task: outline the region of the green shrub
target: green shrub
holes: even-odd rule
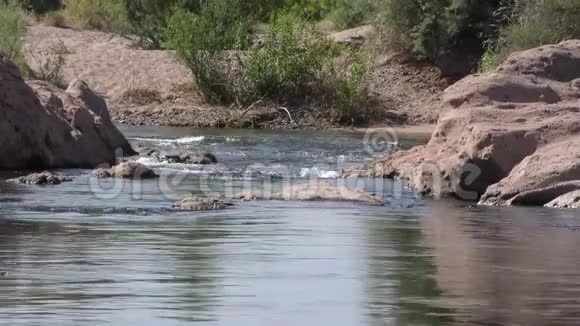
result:
[[[486,71],[493,69],[506,59],[510,53],[547,44],[557,43],[567,39],[580,38],[580,0],[532,0],[527,2],[511,0],[501,8],[507,23],[500,29],[498,38],[490,41],[486,52],[480,61],[479,70]]]
[[[48,12],[57,10],[62,8],[62,0],[21,0],[21,4],[24,9],[29,11],[33,13],[38,16],[46,14]]]
[[[196,89],[201,96],[211,102],[225,103],[238,102],[241,91],[233,77],[235,74],[237,60],[235,53],[227,50],[238,50],[245,49],[250,43],[250,28],[251,22],[243,9],[242,0],[214,0],[207,3],[200,8],[199,13],[195,13],[182,8],[176,8],[168,20],[168,25],[165,33],[168,47],[175,50],[192,71],[196,82]]]
[[[142,46],[150,48],[161,48],[164,41],[164,34],[166,26],[166,19],[170,14],[171,10],[176,4],[177,0],[156,1],[158,0],[123,0],[124,6],[127,13],[127,18],[132,28],[132,32],[140,37],[140,41]]]
[[[504,42],[510,51],[514,51],[521,50],[552,43],[557,43],[565,39],[580,38],[580,0],[531,0],[525,7],[523,11],[514,24],[506,29]]]
[[[326,19],[330,20],[338,27],[342,29],[354,27],[370,19],[373,6],[370,0],[336,0],[334,8],[327,14]]]
[[[368,109],[368,101],[369,97],[368,90],[368,75],[370,58],[368,53],[362,53],[358,51],[350,50],[345,62],[338,66],[344,68],[341,70],[332,69],[324,83],[326,88],[325,105],[332,108],[331,113],[333,119],[343,123],[359,124],[367,122],[372,118],[369,114]]]
[[[493,35],[497,21],[495,14],[501,0],[480,1],[466,0],[385,0],[386,16],[384,20],[392,38],[396,38],[393,43],[406,45],[406,49],[417,56],[427,58],[436,63],[442,57],[452,52],[461,52],[467,55],[471,53],[482,54],[484,50],[483,43]]]
[[[22,52],[22,47],[21,38],[25,30],[27,17],[26,14],[18,4],[14,0],[7,3],[0,2],[0,49],[9,59],[17,64],[25,74],[26,64]]]
[[[245,66],[247,75],[255,90],[259,96],[267,96],[283,102],[299,96],[310,95],[312,81],[320,80],[321,73],[329,62],[338,56],[337,48],[331,41],[323,37],[314,29],[313,25],[291,14],[281,14],[272,21],[266,36],[263,47],[254,51]]]
[[[493,70],[500,64],[502,60],[502,56],[499,54],[494,50],[490,48],[483,54],[479,62],[477,69],[478,72],[488,72]]]
[[[77,25],[81,28],[113,32],[126,32],[128,27],[127,22],[127,15],[122,0],[67,0],[64,9],[63,14],[67,22],[73,25]]]
[[[127,17],[128,22],[131,27],[131,32],[139,37],[141,45],[146,48],[156,49],[163,48],[166,40],[166,30],[168,26],[168,20],[174,10],[184,10],[184,11],[197,14],[204,3],[210,5],[214,0],[209,1],[191,0],[120,0],[123,4]]]
[[[322,35],[309,23],[291,14],[281,14],[272,21],[262,48],[253,51],[245,64],[245,74],[248,84],[251,88],[252,100],[265,98],[284,106],[314,106],[323,108],[330,117],[341,122],[360,122],[365,119],[366,103],[368,92],[367,85],[368,57],[351,49],[347,56],[342,54],[340,47]]]

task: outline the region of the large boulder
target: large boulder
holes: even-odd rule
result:
[[[507,204],[543,205],[555,190],[550,187],[569,181],[580,180],[580,40],[573,40],[512,54],[505,63],[492,72],[468,76],[446,90],[444,96],[444,112],[440,115],[437,127],[428,144],[405,151],[393,153],[365,168],[346,171],[345,176],[397,177],[406,180],[410,186],[422,192],[440,196],[455,196],[465,200],[481,200],[482,204],[502,205]],[[517,198],[522,193],[546,189],[544,196],[533,192]],[[537,202],[531,198],[543,198]]]
[[[564,140],[548,144],[525,158],[514,167],[509,175],[497,183],[489,187],[481,199],[481,204],[494,205],[508,204],[513,205],[544,205],[559,196],[571,191],[580,189],[580,135]],[[580,121],[576,120],[577,125]]]
[[[565,194],[556,198],[550,202],[545,205],[546,207],[557,208],[580,208],[580,190],[576,190]]]
[[[76,80],[72,82],[67,90],[63,91],[43,82],[34,82],[28,85],[24,82],[17,67],[0,53],[0,147],[2,151],[0,158],[0,169],[34,169],[59,168],[94,167],[103,163],[114,164],[117,155],[130,155],[135,154],[125,138],[111,122],[104,100],[95,94],[84,82]]]

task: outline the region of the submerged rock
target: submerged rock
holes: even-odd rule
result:
[[[110,168],[103,168],[97,169],[93,171],[93,176],[100,178],[112,178],[135,179],[153,179],[159,177],[155,172],[144,165],[136,162],[124,162]]]
[[[7,180],[9,182],[25,184],[48,185],[56,185],[60,184],[64,182],[69,182],[73,180],[72,178],[58,174],[54,174],[47,171],[38,173],[34,173],[29,175]]]
[[[268,200],[306,201],[326,201],[349,202],[360,202],[375,205],[385,205],[383,200],[358,188],[324,183],[318,184],[305,184],[289,186],[278,192],[254,192],[244,193],[237,196],[241,201]]]
[[[0,53],[0,146],[2,153],[0,160],[0,169],[24,170],[23,169],[95,167],[103,163],[114,163],[117,150],[126,155],[133,154],[133,150],[125,138],[113,124],[104,100],[93,92],[84,82],[77,80],[72,81],[67,90],[63,91],[44,82],[35,81],[29,85],[25,83],[17,67]]]
[[[163,156],[165,159],[171,163],[192,164],[206,165],[213,164],[217,164],[218,161],[214,154],[210,153],[205,153],[201,155],[199,153],[191,152],[183,152],[185,153],[171,154],[167,154]]]
[[[203,211],[220,210],[229,207],[234,205],[224,201],[220,199],[214,198],[189,197],[174,203],[172,207],[175,209],[190,211]]]
[[[576,190],[565,194],[557,198],[550,202],[545,205],[546,207],[557,208],[580,208],[580,190]]]
[[[444,99],[445,111],[441,114],[435,131],[428,144],[405,151],[397,152],[375,162],[369,167],[347,171],[344,176],[360,176],[401,178],[418,191],[436,196],[452,196],[489,205],[544,205],[561,188],[550,188],[559,184],[580,179],[580,89],[575,86],[580,74],[580,40],[571,40],[555,45],[549,45],[513,54],[493,72],[468,76],[445,90]]]
[[[159,151],[146,146],[141,144],[136,144],[138,145],[133,146],[135,151],[136,151],[139,156],[151,157],[152,156],[159,156]]]

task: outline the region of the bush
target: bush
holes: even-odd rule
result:
[[[170,49],[175,49],[179,57],[183,59],[191,70],[195,78],[197,92],[209,102],[225,103],[238,102],[241,90],[233,78],[236,69],[237,55],[227,50],[238,50],[245,49],[250,43],[250,21],[243,9],[241,0],[216,0],[208,2],[196,13],[180,8],[175,10],[168,20],[168,26],[166,30],[167,45]]]
[[[127,31],[128,27],[127,22],[127,15],[122,0],[67,0],[65,6],[63,13],[66,21],[81,28],[112,32],[118,32],[122,33]]]
[[[21,4],[24,9],[28,11],[33,13],[38,16],[46,14],[47,12],[54,11],[61,9],[62,5],[62,0],[21,0]]]
[[[326,78],[329,78],[325,81],[327,92],[325,97],[326,105],[334,110],[331,111],[333,119],[343,123],[359,124],[368,122],[373,117],[369,116],[368,105],[369,96],[368,91],[368,75],[370,59],[368,53],[363,53],[351,50],[346,59],[339,67],[344,67],[339,70],[331,70],[331,74]]]
[[[26,65],[22,52],[22,47],[21,38],[25,30],[27,17],[25,12],[13,1],[6,3],[0,2],[0,50],[12,61],[18,65],[24,74]]]
[[[336,3],[333,9],[327,14],[326,19],[330,20],[338,27],[342,29],[354,27],[370,19],[373,5],[370,0],[336,0]]]
[[[510,53],[543,45],[557,43],[567,39],[580,38],[580,0],[532,0],[526,3],[515,0],[511,0],[499,11],[507,17],[508,23],[500,29],[498,38],[490,41],[486,52],[480,61],[480,71],[486,71],[493,69],[506,59]]]
[[[502,56],[500,56],[497,52],[490,48],[483,54],[479,62],[477,70],[479,72],[488,72],[494,70],[503,60]]]
[[[33,62],[34,68],[34,77],[40,80],[46,81],[60,88],[66,88],[66,85],[63,79],[63,70],[67,57],[71,52],[60,39],[59,41],[54,43],[47,48],[39,51],[30,51],[29,56]]]
[[[246,72],[250,82],[259,96],[265,96],[282,101],[289,101],[297,97],[308,95],[312,81],[321,79],[320,75],[327,63],[338,56],[337,48],[332,42],[316,32],[311,24],[291,14],[281,14],[272,21],[267,33],[263,47],[253,52],[246,64]]]
[[[505,43],[509,46],[511,51],[521,50],[552,43],[557,43],[563,40],[580,37],[580,0],[533,0],[527,4],[515,24],[507,28],[505,39]]]
[[[62,28],[67,27],[67,21],[62,11],[50,11],[45,14],[42,18],[42,24],[49,26]]]
[[[345,57],[341,55],[341,48],[315,30],[313,25],[290,14],[281,14],[272,21],[262,48],[253,51],[245,64],[245,75],[254,100],[266,98],[276,103],[290,107],[312,105],[323,108],[332,118],[341,122],[361,122],[366,109],[368,58],[353,50]]]
[[[124,7],[127,13],[127,17],[128,21],[132,27],[132,32],[140,37],[141,46],[149,48],[161,48],[164,41],[164,33],[166,26],[166,19],[170,14],[171,9],[177,4],[175,0],[158,1],[156,0],[123,0]]]
[[[167,42],[187,64],[193,72],[198,93],[208,101],[224,104],[249,105],[260,100],[265,100],[288,108],[313,106],[324,109],[324,113],[338,122],[359,122],[366,118],[368,56],[353,50],[344,55],[343,49],[317,31],[311,23],[291,13],[280,13],[271,21],[262,48],[245,51],[249,43],[249,22],[239,0],[217,0],[202,7],[199,14],[180,9],[176,10],[168,21]]]
[[[468,58],[473,54],[476,59],[484,52],[484,41],[493,36],[497,20],[494,14],[498,8],[501,0],[480,1],[466,0],[386,0],[386,16],[385,21],[395,44],[405,44],[407,50],[419,57],[428,59],[436,63],[443,57],[454,52],[461,52]]]
[[[197,14],[201,8],[202,4],[211,5],[213,1],[187,0],[119,0],[123,2],[128,22],[131,27],[131,32],[140,37],[141,46],[147,48],[156,49],[163,48],[166,40],[166,30],[168,26],[168,19],[175,10],[183,10],[183,11]]]

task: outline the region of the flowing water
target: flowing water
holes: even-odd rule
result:
[[[170,209],[171,203],[190,194],[226,194],[287,182],[319,181],[335,182],[340,169],[368,160],[372,154],[362,136],[332,133],[225,131],[151,128],[133,128],[123,130],[133,141],[165,151],[191,149],[214,152],[222,164],[215,166],[172,164],[156,158],[140,158],[163,176],[160,180],[132,182],[96,181],[84,170],[60,171],[76,178],[74,182],[52,187],[0,184],[0,324],[9,325],[381,325],[580,325],[580,214],[576,211],[518,208],[471,207],[454,201],[430,201],[390,181],[350,180],[388,200],[384,207],[347,203],[313,202],[250,202],[224,211],[203,213],[176,212]],[[394,144],[374,142],[373,147],[389,150]]]

